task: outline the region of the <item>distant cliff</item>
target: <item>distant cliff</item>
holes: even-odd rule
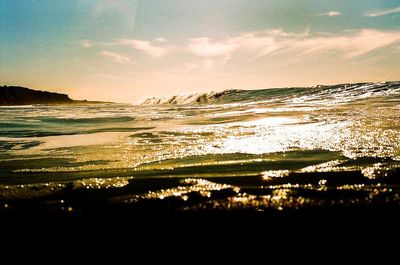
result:
[[[0,105],[19,105],[42,104],[58,104],[73,103],[75,100],[70,99],[68,95],[64,94],[55,93],[44,91],[35,90],[23,87],[13,86],[0,86]]]

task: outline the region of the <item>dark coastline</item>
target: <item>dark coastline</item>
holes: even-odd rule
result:
[[[74,104],[92,104],[107,103],[105,102],[94,101],[80,100],[73,100],[66,94],[57,93],[32,89],[24,87],[16,86],[0,86],[0,106],[10,106],[29,105],[42,104],[51,105]]]

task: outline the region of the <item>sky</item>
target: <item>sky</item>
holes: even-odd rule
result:
[[[400,80],[400,0],[182,0],[0,0],[0,85],[16,85],[68,94],[75,99],[100,100],[122,102],[136,102],[146,97],[163,96],[230,89],[257,89],[273,87],[305,86],[354,82]]]

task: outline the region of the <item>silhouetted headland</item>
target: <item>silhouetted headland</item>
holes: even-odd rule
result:
[[[45,91],[35,90],[28,88],[16,86],[0,86],[0,105],[20,105],[43,104],[60,104],[83,103],[97,103],[95,102],[85,100],[81,101],[72,99],[66,94],[57,93]]]

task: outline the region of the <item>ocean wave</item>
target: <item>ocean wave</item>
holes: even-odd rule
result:
[[[243,90],[234,90],[226,90],[219,92],[212,91],[210,92],[190,94],[176,95],[169,97],[153,97],[145,99],[140,105],[162,105],[171,104],[182,105],[196,103],[206,103],[234,94],[239,93]]]
[[[230,89],[219,92],[212,91],[212,92],[177,95],[169,97],[154,97],[148,98],[141,102],[140,105],[179,105],[212,104],[222,104],[238,102],[246,103],[249,102],[285,102],[302,103],[306,102],[323,103],[328,101],[332,104],[337,103],[342,103],[374,97],[400,95],[400,81],[394,81],[390,82],[364,83],[329,85],[320,85],[309,87],[269,88],[271,89],[249,90]]]

